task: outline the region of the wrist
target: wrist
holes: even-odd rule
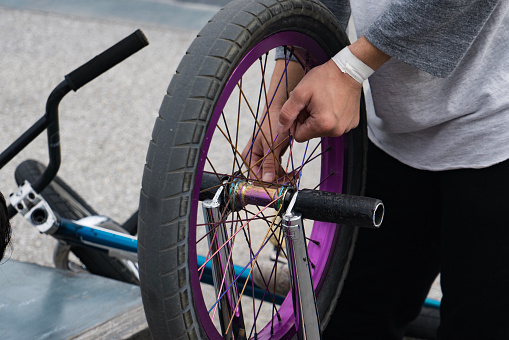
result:
[[[371,76],[375,71],[352,53],[349,48],[350,47],[345,47],[332,58],[332,60],[342,72],[347,74],[359,83],[361,84]]]

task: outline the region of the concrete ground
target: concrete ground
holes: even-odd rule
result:
[[[149,46],[81,89],[66,96],[60,105],[60,127],[62,150],[62,165],[59,174],[97,210],[121,222],[137,209],[141,177],[146,152],[155,118],[167,86],[181,58],[198,31],[195,27],[203,25],[217,8],[198,9],[186,12],[208,13],[207,18],[187,22],[185,26],[173,26],[134,20],[122,17],[96,19],[89,15],[75,15],[53,11],[0,7],[0,30],[4,33],[0,38],[0,108],[2,123],[0,127],[0,149],[4,149],[32,124],[44,114],[46,99],[53,88],[71,71],[140,27],[150,42]],[[17,216],[13,222],[13,243],[6,257],[51,266],[51,253],[55,241],[49,236],[41,235]],[[13,178],[14,168],[23,160],[31,157],[47,164],[46,136],[43,134],[0,172],[0,189],[5,195],[15,189]]]
[[[225,0],[203,3],[180,3],[170,0],[125,0],[120,7],[115,0],[103,0],[92,7],[78,0],[50,0],[42,2],[26,0],[0,0],[0,44],[2,51],[0,55],[0,150],[4,149],[43,114],[47,96],[66,74],[140,27],[150,42],[149,46],[75,93],[70,93],[60,105],[60,119],[62,154],[62,166],[59,174],[97,210],[120,222],[128,218],[137,208],[141,177],[147,148],[155,118],[167,86],[181,58],[198,31]],[[52,267],[52,253],[56,242],[49,236],[41,235],[31,226],[17,216],[13,221],[13,242],[3,261],[14,259]],[[16,189],[13,177],[15,167],[25,159],[32,158],[47,163],[46,138],[44,134],[0,171],[0,190],[6,195]],[[441,296],[437,285],[432,295]]]

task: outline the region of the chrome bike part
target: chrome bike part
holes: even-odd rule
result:
[[[283,228],[285,236],[288,264],[290,273],[292,298],[295,314],[295,324],[298,331],[297,337],[301,340],[316,340],[320,339],[320,324],[314,289],[313,285],[304,229],[301,215],[293,212],[293,206],[298,192],[293,195],[289,208],[283,216]]]
[[[42,196],[36,193],[29,182],[25,180],[25,182],[18,190],[18,191],[10,195],[10,203],[17,211],[19,213],[42,233],[53,234],[58,230],[58,220],[49,205]]]
[[[218,254],[212,258],[212,273],[216,295],[218,298],[217,308],[219,311],[219,316],[223,337],[228,340],[233,339],[245,339],[246,335],[241,303],[235,279],[236,278],[234,265],[231,256],[231,248],[228,242],[228,232],[224,223],[225,215],[228,212],[221,206],[220,199],[223,187],[220,187],[213,199],[207,199],[202,203],[204,218],[206,222],[207,236],[210,248],[210,252]]]

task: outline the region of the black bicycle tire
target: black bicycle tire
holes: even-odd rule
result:
[[[347,43],[346,36],[329,11],[319,2],[302,0],[284,1],[269,0],[265,1],[233,1],[212,19],[199,34],[181,62],[170,84],[153,131],[143,178],[140,202],[139,231],[139,251],[141,289],[147,318],[152,335],[156,339],[173,338],[206,339],[195,312],[186,261],[186,219],[197,161],[207,124],[216,100],[229,76],[227,69],[236,65],[242,57],[242,51],[249,50],[258,40],[252,36],[269,34],[269,32],[259,33],[265,29],[274,33],[279,30],[292,29],[310,34],[328,48],[331,56]],[[341,263],[341,268],[327,272],[327,282],[334,282],[334,289],[323,289],[317,300],[323,328],[327,324],[341,290],[357,234],[357,228],[342,228],[341,249],[349,250],[334,258],[334,267]],[[367,135],[365,117],[361,117],[360,127],[349,134],[350,157],[348,174],[353,179],[347,182],[346,193],[360,194],[363,189],[364,167]],[[215,69],[210,69],[212,61],[205,58],[214,47],[217,38],[222,44],[222,51],[214,50]],[[185,108],[185,99],[189,96],[203,104]],[[312,17],[315,26],[302,27],[302,17]],[[197,88],[195,81],[198,77],[203,83]],[[175,138],[184,135],[189,138],[185,141]],[[321,32],[319,28],[327,26],[327,33]],[[165,188],[170,188],[175,191],[164,193]],[[169,195],[174,200],[165,200]],[[185,122],[179,129],[179,122]]]
[[[41,194],[52,209],[62,217],[74,220],[78,220],[85,217],[99,214],[90,205],[63,180],[57,176],[42,192]],[[139,284],[138,278],[118,259],[109,257],[106,253],[89,248],[71,245],[71,250],[81,261],[89,272],[94,274],[124,282],[135,284]],[[43,164],[34,160],[25,160],[16,168],[15,175],[15,179],[18,185],[22,184],[26,180],[32,183],[39,178],[46,168]],[[115,226],[110,226],[111,229],[123,233],[127,233],[123,228]]]

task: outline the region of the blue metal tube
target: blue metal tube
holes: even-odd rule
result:
[[[235,273],[241,273],[237,281],[238,287],[244,287],[245,282],[248,281],[244,292],[248,297],[253,295],[251,278],[248,276],[249,270],[242,270],[245,268],[235,265]],[[201,281],[208,284],[213,284],[212,273],[212,267],[210,261],[205,264],[204,271],[202,276]],[[271,302],[270,293],[265,293],[264,290],[259,288],[255,284],[254,289],[254,296],[259,299],[263,299],[266,301]],[[198,255],[197,260],[198,267],[200,267],[206,262],[206,258],[202,256]],[[281,305],[285,298],[279,295],[274,295],[275,303]]]
[[[71,220],[63,218],[61,218],[60,227],[56,233],[64,238],[76,241],[102,249],[118,249],[135,253],[137,252],[137,238],[133,236],[98,227],[82,226]]]

